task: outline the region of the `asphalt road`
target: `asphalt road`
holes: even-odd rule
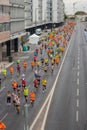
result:
[[[35,46],[31,46],[31,51],[30,49],[29,53],[23,53],[14,57],[14,64],[13,65],[15,69],[15,72],[12,78],[11,77],[8,68],[7,71],[7,78],[4,80],[3,76],[1,75],[3,81],[2,84],[2,89],[0,91],[0,120],[4,122],[6,125],[6,129],[9,130],[24,130],[24,119],[25,121],[24,113],[24,109],[25,101],[22,93],[21,96],[21,108],[20,113],[18,116],[15,109],[12,103],[11,106],[8,106],[6,102],[6,95],[8,90],[11,90],[9,91],[13,92],[12,87],[11,82],[14,80],[18,81],[19,84],[21,81],[21,77],[22,76],[17,77],[16,67],[16,63],[15,61],[18,59],[20,59],[22,63],[23,62],[25,58],[28,64],[28,66],[26,72],[26,76],[27,86],[29,87],[29,91],[33,90],[33,86],[34,74],[32,70],[30,65],[29,64],[33,57],[34,49],[37,47]],[[44,73],[41,67],[40,69],[40,73],[42,76],[43,79],[43,76],[46,76],[48,84],[47,82],[47,85],[48,87],[46,92],[44,93],[42,93],[42,87],[38,88],[38,91],[36,97],[36,101],[34,107],[32,108],[29,101],[28,100],[29,109],[28,107],[29,111],[28,122],[29,126],[31,125],[34,119],[42,106],[44,101],[45,101],[48,94],[52,87],[52,83],[53,84],[57,73],[56,71],[59,67],[60,66],[56,67],[53,76],[50,71],[49,71],[47,75],[44,75]],[[45,49],[42,56],[46,57]],[[24,73],[23,68],[21,65],[22,69],[21,75]],[[41,57],[41,55],[39,55],[38,58],[39,60]]]
[[[76,27],[75,31],[71,40],[70,47],[63,66],[58,80],[51,103],[50,107],[46,121],[45,126],[45,130],[87,130],[87,42],[85,41],[84,34],[84,27],[87,26],[87,23],[79,23]]]
[[[30,106],[30,102],[28,100],[29,108],[29,112],[28,123],[30,130],[87,130],[87,119],[86,115],[87,111],[87,103],[86,99],[87,95],[87,81],[86,76],[87,78],[87,72],[86,68],[87,64],[87,44],[84,37],[84,33],[83,31],[85,27],[87,25],[83,23],[79,23],[76,27],[75,32],[74,32],[69,45],[70,45],[68,49],[62,58],[61,63],[57,68],[56,66],[53,75],[49,72],[46,76],[47,80],[47,91],[44,93],[42,93],[42,89],[41,86],[38,90],[37,94],[36,101],[33,108]],[[7,79],[3,83],[3,88],[1,92],[0,93],[0,119],[3,120],[7,127],[7,129],[5,130],[24,130],[24,119],[23,110],[25,103],[25,101],[22,94],[21,100],[22,104],[21,109],[21,111],[19,115],[16,114],[16,111],[13,105],[9,106],[7,106],[6,101],[6,93],[9,88],[12,92],[11,84],[11,80],[15,79],[16,80],[20,81],[21,77],[17,78],[17,76],[16,71],[13,79],[11,79],[9,73]],[[28,66],[26,76],[27,83],[28,87],[30,84],[30,90],[34,89],[33,88],[33,84],[32,84],[34,77],[34,75],[32,71],[30,66]],[[29,63],[33,56],[33,52],[31,49],[31,52],[26,54],[27,55],[23,54],[22,59],[23,61],[27,56],[27,62]],[[40,73],[43,75],[43,71],[41,69]],[[45,51],[43,55],[45,56]],[[16,66],[14,62],[14,67]]]

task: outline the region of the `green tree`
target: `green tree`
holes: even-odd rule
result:
[[[65,13],[64,16],[65,21],[68,17]]]
[[[77,15],[85,15],[87,13],[83,11],[78,11],[74,14]]]

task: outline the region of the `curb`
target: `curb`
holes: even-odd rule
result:
[[[11,66],[14,62],[10,63],[8,63],[8,65],[4,68],[7,68]],[[1,73],[3,69],[0,69],[0,73]]]

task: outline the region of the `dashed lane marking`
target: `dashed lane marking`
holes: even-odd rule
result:
[[[77,75],[79,78],[79,72],[78,70]]]
[[[78,62],[78,66],[80,64],[79,60]]]
[[[79,62],[80,58],[78,55],[78,60]]]
[[[77,85],[79,85],[79,78],[77,78]]]
[[[77,99],[77,107],[79,107],[79,99]]]
[[[69,48],[71,44],[70,43],[72,42],[69,42],[69,44],[67,48],[63,59],[59,70],[54,83],[52,88],[47,97],[40,110],[39,109],[39,113],[38,113],[30,127],[30,130],[34,130],[33,129],[37,121],[40,116],[40,115],[45,107],[48,101],[48,103],[47,110],[46,110],[42,124],[41,129],[42,130],[46,129],[45,128],[45,124],[46,124],[47,117],[50,107],[52,99],[56,86],[57,83],[62,69],[63,65],[65,61],[66,56],[68,52]]]
[[[76,122],[80,121],[79,120],[79,111],[76,111]]]
[[[80,68],[78,64],[78,66],[78,71]]]
[[[77,89],[77,96],[79,96],[79,89]]]

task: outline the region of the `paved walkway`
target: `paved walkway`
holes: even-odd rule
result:
[[[28,52],[29,54],[34,52],[34,49],[32,48],[39,46],[37,45],[30,45],[30,50],[25,52],[24,51],[15,53],[12,54],[13,60],[13,62],[9,63],[8,61],[0,62],[0,74],[1,72],[4,68],[7,68],[13,64],[16,59],[20,59],[24,57],[25,60],[27,57]],[[26,57],[26,58],[25,59],[25,57]]]
[[[5,61],[7,62],[0,62],[0,74],[1,72],[4,68],[7,68],[13,64],[15,62],[8,63],[10,62]]]

